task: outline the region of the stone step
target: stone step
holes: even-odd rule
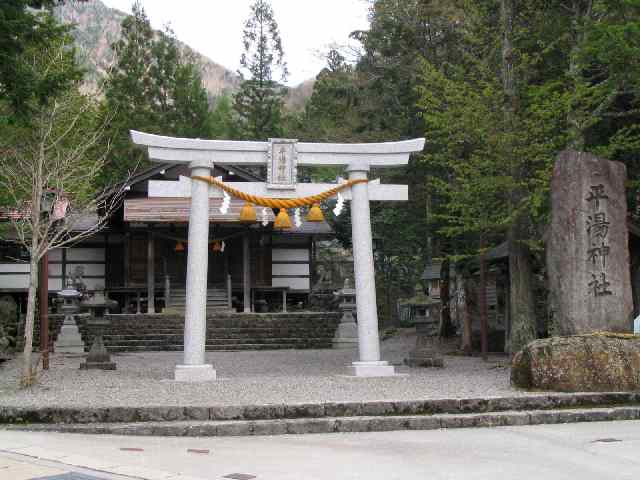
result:
[[[337,313],[263,314],[236,315],[224,313],[207,318],[206,349],[210,351],[223,351],[242,350],[330,348],[335,331],[339,322]],[[109,317],[111,324],[103,332],[105,344],[111,352],[140,351],[183,351],[184,331],[184,317],[177,315],[146,315],[142,316],[130,315],[114,315]],[[83,323],[80,327],[82,337],[89,346],[94,338],[94,330]]]
[[[207,333],[214,335],[239,334],[261,334],[271,332],[291,333],[296,332],[335,332],[335,326],[324,326],[320,325],[315,327],[307,326],[284,326],[262,327],[251,327],[230,329],[220,328],[208,328]],[[155,327],[137,328],[139,327],[124,327],[112,326],[102,331],[106,335],[130,335],[169,334],[182,333],[184,330],[184,325],[179,326],[165,327],[161,328]],[[81,333],[89,331],[90,333],[94,329],[80,329]]]
[[[339,319],[329,316],[316,316],[312,317],[304,316],[297,317],[286,314],[279,313],[263,314],[236,314],[224,312],[216,312],[211,315],[207,315],[207,321],[226,326],[237,326],[245,324],[253,324],[258,323],[271,324],[280,322],[289,324],[296,323],[302,323],[326,322],[337,323]],[[111,324],[138,325],[143,324],[158,325],[184,322],[184,315],[180,315],[161,317],[153,317],[151,318],[147,315],[134,315],[123,317],[114,315],[108,317]],[[84,324],[87,322],[83,321],[79,324]]]
[[[262,327],[224,328],[211,327],[206,329],[208,333],[214,335],[241,334],[260,334],[272,332],[280,332],[284,333],[295,332],[331,332],[336,330],[331,326],[317,325],[319,326],[284,326]],[[124,328],[111,327],[104,330],[104,334],[115,334],[130,335],[143,334],[171,334],[177,332],[182,332],[184,329],[184,324],[179,326],[160,328],[138,328],[132,327]]]
[[[255,331],[256,332],[279,331],[303,331],[326,330],[335,330],[335,325],[329,325],[320,324],[312,325],[294,325],[262,325],[238,327],[227,327],[209,326],[206,330],[215,333],[243,333]],[[159,326],[128,326],[112,325],[106,328],[105,332],[149,332],[175,331],[184,329],[184,322],[183,324]]]
[[[266,420],[296,418],[353,417],[363,416],[380,417],[388,416],[485,413],[511,411],[552,411],[572,409],[611,408],[627,407],[640,408],[640,392],[549,393],[483,398],[444,398],[412,400],[360,401],[333,401],[308,403],[196,406],[154,406],[80,407],[32,407],[0,406],[0,423],[104,423],[199,420]]]
[[[206,345],[224,345],[257,344],[291,344],[321,342],[328,342],[332,340],[324,337],[287,337],[259,338],[248,337],[239,339],[229,339],[207,338]],[[179,336],[175,337],[168,337],[164,339],[129,339],[125,340],[121,339],[104,338],[104,344],[108,347],[111,345],[126,346],[147,345],[182,344],[183,337]]]
[[[312,342],[310,343],[301,343],[293,344],[289,343],[277,344],[247,343],[236,343],[228,345],[212,345],[206,344],[205,351],[234,351],[257,350],[276,350],[299,349],[328,349],[332,348],[331,342]],[[183,351],[183,344],[164,344],[160,345],[105,345],[110,353],[129,352],[146,352],[175,351]]]
[[[286,418],[266,420],[171,421],[123,423],[45,424],[22,424],[2,425],[1,428],[8,430],[61,432],[67,433],[126,435],[145,436],[210,437],[329,433],[364,432],[375,432],[409,430],[430,430],[452,428],[467,428],[577,423],[582,422],[636,420],[640,419],[640,406],[627,407],[520,411],[507,411],[483,413],[419,415],[353,416],[311,418]]]
[[[258,343],[276,343],[289,342],[312,341],[329,341],[334,337],[328,336],[318,336],[314,335],[304,336],[281,336],[259,337],[247,335],[248,336],[227,338],[223,337],[211,336],[206,337],[206,343],[212,343],[229,344],[245,342]],[[124,338],[117,336],[107,336],[103,337],[105,344],[110,345],[158,344],[159,343],[182,343],[183,339],[183,335],[168,335],[160,337],[130,337]],[[92,340],[93,336],[88,338]]]

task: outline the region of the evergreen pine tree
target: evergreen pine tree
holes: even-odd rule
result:
[[[182,52],[171,30],[167,28],[161,33],[153,30],[143,8],[137,2],[132,9],[133,15],[126,18],[122,24],[122,37],[112,45],[117,61],[106,80],[105,97],[105,107],[115,117],[111,123],[111,135],[113,142],[105,182],[116,180],[146,163],[146,156],[130,142],[129,129],[165,135],[208,138],[211,132],[211,121],[207,93],[203,86],[198,67],[191,58]]]
[[[267,0],[256,0],[251,7],[251,15],[245,24],[243,35],[244,51],[240,59],[241,67],[240,74],[248,76],[242,83],[238,92],[234,97],[234,108],[240,117],[245,137],[257,140],[264,140],[270,137],[278,137],[281,133],[281,121],[285,89],[274,79],[274,75],[279,74],[277,78],[281,82],[285,82],[288,72],[278,28],[272,7]]]

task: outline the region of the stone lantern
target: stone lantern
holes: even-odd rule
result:
[[[92,297],[82,302],[82,306],[89,309],[92,313],[91,317],[87,321],[87,329],[94,332],[93,343],[85,362],[80,365],[80,369],[116,370],[116,363],[111,361],[110,355],[104,345],[103,339],[104,329],[110,325],[109,319],[104,316],[104,312],[108,313],[109,309],[117,305],[117,302],[106,298],[102,292],[96,292]]]
[[[333,340],[333,348],[353,348],[358,346],[358,333],[356,321],[353,314],[356,309],[356,290],[350,286],[350,280],[346,277],[343,288],[334,293],[340,300],[339,308],[342,313],[339,325]]]
[[[84,353],[84,343],[81,337],[75,320],[74,315],[78,313],[80,309],[79,304],[79,300],[82,294],[72,286],[70,284],[57,294],[62,302],[61,310],[64,315],[64,321],[57,339],[54,345],[54,351],[61,353]]]
[[[441,302],[428,297],[424,292],[421,285],[417,285],[415,296],[404,303],[410,306],[414,314],[416,329],[416,346],[410,353],[409,358],[404,360],[406,364],[413,367],[444,367],[443,360],[439,353],[437,348],[440,319]]]

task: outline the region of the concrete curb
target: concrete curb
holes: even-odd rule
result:
[[[58,432],[66,433],[128,435],[137,436],[165,436],[190,437],[236,436],[361,432],[374,432],[408,430],[430,430],[450,428],[467,428],[534,425],[623,420],[640,420],[640,406],[628,407],[556,410],[510,411],[487,413],[381,416],[358,416],[288,419],[185,422],[147,422],[103,424],[59,424],[5,425],[0,427],[5,430]]]
[[[235,406],[139,407],[87,408],[56,408],[0,407],[0,424],[77,424],[110,423],[200,421],[259,420],[341,417],[420,415],[483,413],[509,411],[523,411],[640,405],[640,392],[609,392],[605,393],[553,394],[534,396],[458,399],[444,399],[409,401],[330,402],[324,403],[247,405]]]

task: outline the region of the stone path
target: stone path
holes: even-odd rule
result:
[[[172,381],[174,365],[181,362],[181,353],[124,353],[111,356],[118,364],[118,371],[82,371],[78,368],[84,356],[52,355],[51,370],[42,374],[36,387],[24,390],[16,388],[20,362],[16,360],[0,365],[0,406],[41,407],[96,407],[193,406],[233,405],[392,400],[422,400],[427,399],[532,396],[531,392],[518,391],[510,386],[507,357],[491,357],[487,363],[478,358],[446,356],[444,369],[411,369],[401,365],[397,370],[408,375],[384,378],[356,378],[345,376],[346,366],[356,358],[356,352],[340,350],[282,350],[247,352],[207,352],[207,360],[217,369],[219,380],[214,382],[189,384]],[[383,358],[400,365],[415,343],[415,335],[406,331],[382,344]]]
[[[481,429],[454,429],[448,430],[263,437],[181,438],[97,436],[40,433],[0,432],[0,466],[3,454],[22,455],[28,462],[38,458],[60,462],[61,469],[83,467],[101,472],[92,475],[102,478],[113,478],[102,472],[114,472],[150,480],[222,480],[232,478],[263,480],[405,480],[410,479],[451,480],[541,479],[548,480],[602,480],[637,479],[640,474],[640,421],[628,421]],[[20,477],[4,477],[0,474],[1,479],[26,480]]]
[[[20,443],[17,436],[3,443],[0,438],[0,478],[10,480],[136,480],[142,477],[135,477],[116,475],[102,471],[96,471],[85,468],[86,464],[96,463],[96,459],[71,462],[63,462],[57,461],[60,456],[50,449],[41,448],[39,452],[33,453],[38,447],[31,447],[31,451]],[[178,480],[189,480],[186,476]]]

